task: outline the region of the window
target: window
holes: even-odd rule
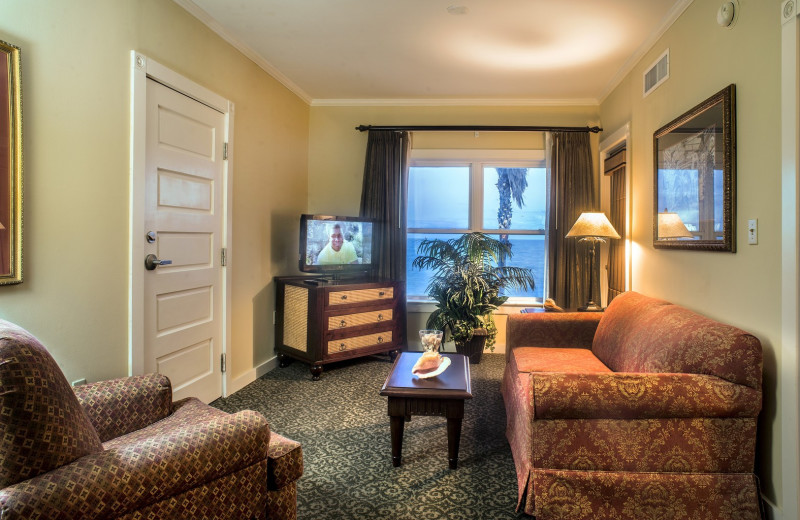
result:
[[[468,232],[480,231],[510,242],[513,257],[505,260],[507,265],[531,268],[537,286],[532,290],[511,289],[507,294],[510,303],[528,304],[542,300],[545,272],[546,172],[544,161],[544,152],[540,150],[528,151],[521,157],[519,151],[433,150],[414,150],[409,173],[408,195],[407,292],[409,300],[423,301],[427,299],[426,288],[432,273],[411,268],[419,243],[426,238],[451,239]]]

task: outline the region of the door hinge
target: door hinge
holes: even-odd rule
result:
[[[222,373],[226,373],[226,355],[227,354],[223,353],[221,355],[221,371]]]
[[[229,143],[225,142],[223,144],[223,160],[227,160],[228,158],[228,144]]]
[[[221,266],[226,266],[227,264],[227,249],[225,248],[221,248]]]

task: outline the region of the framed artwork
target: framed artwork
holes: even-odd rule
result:
[[[20,48],[0,40],[0,285],[21,283],[22,279],[22,132],[20,66]]]
[[[654,195],[653,244],[655,248],[735,252],[736,169],[735,85],[731,84],[654,133]]]

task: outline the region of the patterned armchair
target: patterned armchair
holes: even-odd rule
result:
[[[517,469],[519,505],[538,520],[561,519],[620,519],[665,518],[755,520],[761,518],[759,494],[754,468],[757,417],[761,408],[762,346],[756,337],[664,301],[629,292],[615,298],[605,313],[549,313],[510,315],[507,327],[507,360],[502,389],[507,412],[507,433]]]
[[[266,420],[256,411],[227,414],[192,398],[173,403],[169,379],[159,375],[136,376],[71,388],[51,356],[37,340],[21,328],[0,319],[0,454],[0,519],[187,519],[296,519],[296,481],[303,472],[301,445],[271,432]]]

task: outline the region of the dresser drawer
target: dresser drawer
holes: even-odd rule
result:
[[[344,315],[332,316],[328,317],[328,330],[338,330],[358,326],[389,322],[393,319],[393,309],[389,308],[385,309]]]
[[[350,337],[337,340],[332,340],[327,342],[327,354],[335,354],[340,352],[351,351],[378,345],[389,344],[392,340],[392,331],[384,331],[377,333],[361,336]]]
[[[327,306],[345,305],[368,302],[387,301],[391,301],[394,296],[394,287],[384,287],[382,288],[377,288],[343,291],[331,291],[328,295]]]

